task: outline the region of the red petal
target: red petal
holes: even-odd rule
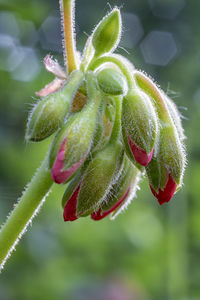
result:
[[[158,200],[159,204],[161,205],[166,202],[169,202],[173,196],[176,190],[177,185],[172,178],[170,174],[169,174],[167,183],[166,184],[164,188],[164,190],[159,189],[158,193],[153,189],[151,185],[150,186],[151,190],[153,194]]]
[[[51,175],[53,180],[57,183],[60,184],[64,182],[71,177],[73,173],[77,170],[84,160],[85,158],[84,156],[80,161],[73,165],[67,170],[66,171],[62,171],[64,166],[65,154],[65,149],[67,137],[62,143],[61,147],[55,161],[51,171]]]
[[[148,154],[142,149],[135,145],[129,136],[127,136],[129,145],[133,155],[136,161],[140,164],[145,167],[148,165],[152,158],[153,154],[153,149],[150,154]]]
[[[64,208],[63,217],[65,222],[68,221],[73,221],[79,219],[76,216],[76,210],[78,195],[80,188],[80,183],[79,185],[75,190],[66,204]]]
[[[109,214],[119,207],[121,204],[122,203],[124,202],[128,195],[130,190],[130,186],[128,189],[122,198],[123,199],[121,199],[116,203],[115,204],[115,205],[106,211],[101,214],[101,208],[99,208],[99,210],[94,212],[91,214],[91,218],[96,221],[100,220],[104,218]]]

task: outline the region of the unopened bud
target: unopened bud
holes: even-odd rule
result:
[[[121,35],[121,17],[119,9],[115,8],[112,11],[101,20],[94,30],[92,37],[92,43],[95,50],[95,55],[96,57],[101,55],[115,50],[118,45]]]
[[[176,190],[179,189],[182,183],[185,165],[185,154],[183,142],[183,131],[181,125],[180,117],[175,108],[162,91],[145,75],[140,72],[135,72],[135,78],[140,86],[152,99],[158,115],[159,121],[159,135],[158,142],[156,146],[156,150],[153,158],[146,169],[151,189],[154,195],[158,200],[161,205],[165,202],[169,202]]]
[[[119,72],[114,69],[110,68],[105,68],[101,70],[100,70],[97,75],[97,79],[100,87],[104,93],[112,95],[124,95],[127,93],[127,89],[128,89],[126,81],[123,75]]]
[[[151,161],[158,131],[158,127],[157,116],[154,108],[149,97],[143,91],[138,88],[132,90],[123,98],[122,120],[123,136],[127,153],[132,161],[138,163],[143,166],[147,166],[150,161]]]
[[[106,146],[104,149],[94,154],[84,174],[81,185],[78,198],[77,213],[79,215],[86,213],[97,206],[102,202],[104,197],[106,193],[109,189],[115,179],[116,176],[121,168],[122,161],[123,155],[123,148],[121,143],[116,143],[116,144]]]
[[[125,203],[129,197],[132,189],[133,183],[133,176],[135,182],[135,177],[138,176],[139,170],[135,167],[134,166],[127,157],[125,154],[124,158],[124,161],[123,170],[121,171],[119,176],[115,182],[114,182],[99,208],[99,209],[95,211],[91,214],[91,218],[94,220],[100,220],[104,218],[108,215],[115,211]]]
[[[83,72],[76,70],[72,72],[63,88],[62,88],[54,93],[47,96],[38,103],[34,108],[29,117],[26,133],[26,140],[35,142],[40,141],[48,137],[56,131],[63,123],[67,113],[68,113],[72,100],[78,88],[83,80]]]
[[[69,179],[74,173],[82,164],[86,158],[89,153],[91,148],[94,135],[96,128],[97,113],[101,100],[101,93],[97,89],[97,84],[96,79],[92,74],[87,75],[88,96],[89,98],[88,103],[81,111],[74,114],[69,119],[56,136],[53,142],[49,157],[50,165],[52,169],[52,177],[56,183],[62,183]]]

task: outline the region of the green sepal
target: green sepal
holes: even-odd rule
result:
[[[54,162],[64,140],[66,139],[65,152],[65,158],[63,171],[66,170],[81,160],[86,158],[90,151],[92,145],[93,139],[96,129],[97,117],[99,106],[101,102],[102,98],[101,93],[97,88],[96,77],[91,73],[86,75],[87,82],[88,96],[88,102],[81,111],[73,114],[70,117],[55,137],[51,147],[49,158],[49,164],[50,168],[53,166]]]
[[[93,154],[91,161],[86,170],[83,177],[81,186],[78,197],[77,215],[81,215],[82,213],[86,213],[92,209],[94,209],[102,202],[105,195],[119,171],[121,167],[124,153],[122,144],[119,141],[114,144],[110,144],[100,151]]]
[[[127,134],[136,146],[143,150],[148,154],[152,151],[155,144],[158,133],[158,122],[156,113],[153,105],[149,97],[142,91],[139,88],[131,90],[123,99],[122,112],[122,125],[124,137],[125,140]]]
[[[126,155],[124,155],[123,169],[120,173],[119,177],[113,183],[102,204],[100,205],[102,213],[108,210],[114,206],[119,200],[121,200],[130,187],[133,174],[134,171],[139,172],[139,170],[135,168]]]
[[[127,187],[129,187],[129,191],[127,196],[123,203],[113,212],[112,213],[110,217],[112,220],[116,218],[120,213],[126,209],[131,202],[136,196],[136,193],[139,188],[139,182],[141,178],[141,173],[134,165],[130,163],[130,160],[128,160],[127,166],[121,176],[121,184],[117,186],[116,187],[118,196],[123,197],[123,196],[126,191]]]
[[[165,102],[167,106],[168,110],[173,121],[178,133],[180,141],[183,142],[185,138],[184,131],[181,122],[181,115],[173,101],[166,95],[163,95],[165,100]]]
[[[104,54],[115,50],[118,45],[121,35],[121,16],[120,12],[118,8],[114,8],[110,13],[103,18],[95,28],[93,33],[92,36],[92,43],[95,50],[95,57],[97,57]]]

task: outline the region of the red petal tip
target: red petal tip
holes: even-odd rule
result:
[[[75,190],[68,201],[67,202],[64,208],[63,217],[65,222],[68,221],[74,221],[78,219],[76,215],[76,210],[78,195],[80,188],[80,183],[79,185]]]
[[[132,153],[136,161],[141,165],[145,167],[148,165],[152,158],[154,150],[151,151],[150,154],[147,154],[146,151],[145,151],[134,144],[130,137],[131,136],[127,136],[129,145]]]
[[[51,171],[51,175],[53,180],[57,183],[60,184],[64,182],[71,177],[73,173],[77,170],[84,160],[85,158],[84,156],[80,161],[73,165],[68,169],[66,171],[62,171],[64,167],[65,153],[65,148],[67,139],[66,137],[62,143],[62,144],[55,161]]]
[[[174,194],[176,190],[177,185],[172,178],[170,174],[169,174],[167,183],[166,184],[164,188],[164,190],[159,189],[158,193],[153,189],[151,185],[150,186],[151,190],[153,194],[158,200],[159,204],[161,205],[170,201]]]
[[[95,220],[96,221],[100,220],[104,218],[111,213],[116,209],[124,202],[128,195],[130,190],[130,186],[122,198],[116,203],[115,204],[115,205],[106,211],[101,214],[101,209],[100,207],[98,211],[94,211],[91,215],[91,219]]]

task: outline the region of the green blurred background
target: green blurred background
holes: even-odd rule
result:
[[[41,211],[18,246],[16,251],[8,262],[0,278],[0,300],[36,299],[103,300],[200,300],[200,145],[200,36],[199,32],[200,14],[200,1],[196,0],[110,0],[108,5],[107,0],[77,0],[76,6],[77,28],[77,47],[80,52],[88,35],[99,20],[115,5],[122,7],[123,29],[123,37],[118,52],[129,58],[136,67],[151,75],[177,104],[183,117],[183,125],[187,136],[186,145],[188,153],[188,165],[185,176],[183,188],[168,205],[159,206],[151,194],[146,178],[142,181],[140,190],[128,210],[112,222],[108,218],[97,223],[87,218],[71,223],[64,223],[62,219],[61,197],[65,187],[55,186]],[[36,144],[26,144],[23,139],[28,112],[37,99],[34,93],[54,78],[45,71],[42,62],[44,56],[49,52],[63,65],[58,0],[0,0],[0,224],[2,224],[24,187],[40,164],[51,140]]]

